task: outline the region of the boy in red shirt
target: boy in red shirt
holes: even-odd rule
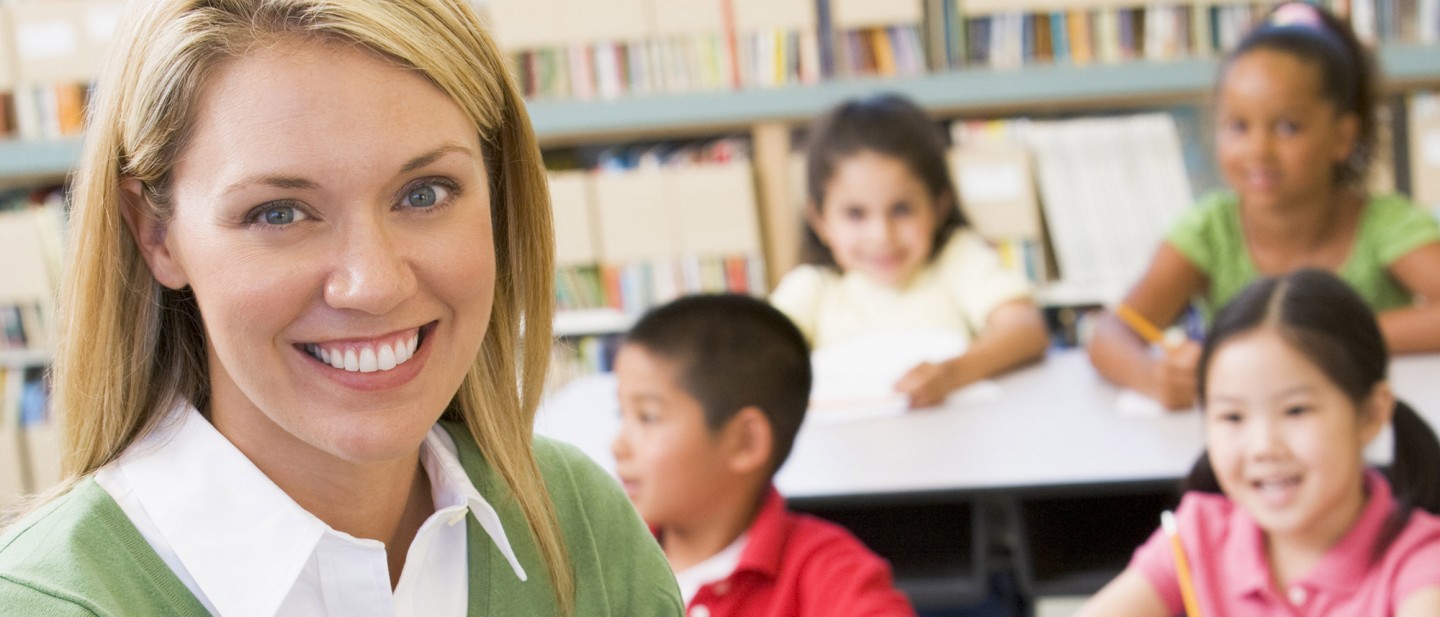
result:
[[[762,301],[738,294],[686,297],[651,311],[632,328],[615,362],[622,418],[621,429],[612,446],[625,490],[658,539],[678,579],[690,617],[914,616],[907,598],[893,587],[890,566],[842,527],[811,516],[789,512],[771,480],[788,455],[808,404],[811,377],[808,350],[802,334],[783,314]]]

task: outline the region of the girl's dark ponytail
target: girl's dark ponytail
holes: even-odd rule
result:
[[[1212,467],[1208,455],[1208,449],[1202,451],[1200,455],[1193,465],[1188,475],[1183,482],[1182,489],[1186,491],[1195,491],[1218,494],[1223,493]]]
[[[1392,422],[1394,437],[1394,458],[1388,476],[1397,497],[1413,506],[1440,515],[1440,477],[1436,476],[1440,468],[1440,442],[1432,428],[1417,412],[1404,402],[1397,401]]]
[[[1425,420],[1412,408],[1402,401],[1397,401],[1393,414],[1392,425],[1394,452],[1392,463],[1387,472],[1397,503],[1396,509],[1387,519],[1376,542],[1372,559],[1378,559],[1405,527],[1414,509],[1419,508],[1434,514],[1440,514],[1440,483],[1435,474],[1440,468],[1440,440]]]

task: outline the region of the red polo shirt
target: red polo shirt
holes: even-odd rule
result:
[[[806,617],[915,616],[906,596],[894,588],[888,562],[873,553],[843,527],[812,516],[789,512],[782,497],[772,486],[748,532],[748,538],[734,572],[724,580],[701,587],[687,607],[689,617]]]

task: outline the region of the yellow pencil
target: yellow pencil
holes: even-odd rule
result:
[[[1162,527],[1170,539],[1176,566],[1178,580],[1187,617],[1201,617],[1201,614],[1193,585],[1193,580],[1178,529],[1178,525],[1172,512],[1168,510],[1161,513]]]
[[[1149,343],[1155,345],[1164,345],[1165,337],[1162,331],[1136,310],[1122,303],[1116,306],[1114,312],[1125,324]]]

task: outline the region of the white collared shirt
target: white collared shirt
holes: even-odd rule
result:
[[[429,480],[436,511],[424,522],[410,546],[401,576],[392,593],[384,543],[338,532],[297,504],[192,407],[188,404],[173,411],[155,432],[128,448],[121,458],[96,472],[95,481],[109,493],[155,551],[206,608],[223,617],[318,616],[371,617],[465,616],[468,600],[467,513],[473,514],[523,582],[527,576],[515,557],[496,512],[475,487],[459,463],[454,443],[442,427],[434,426],[420,448],[421,462]]]
[[[675,573],[684,604],[688,606],[700,589],[704,586],[724,580],[730,577],[738,566],[740,558],[748,540],[748,533],[743,533],[726,548],[704,560],[685,569]]]

